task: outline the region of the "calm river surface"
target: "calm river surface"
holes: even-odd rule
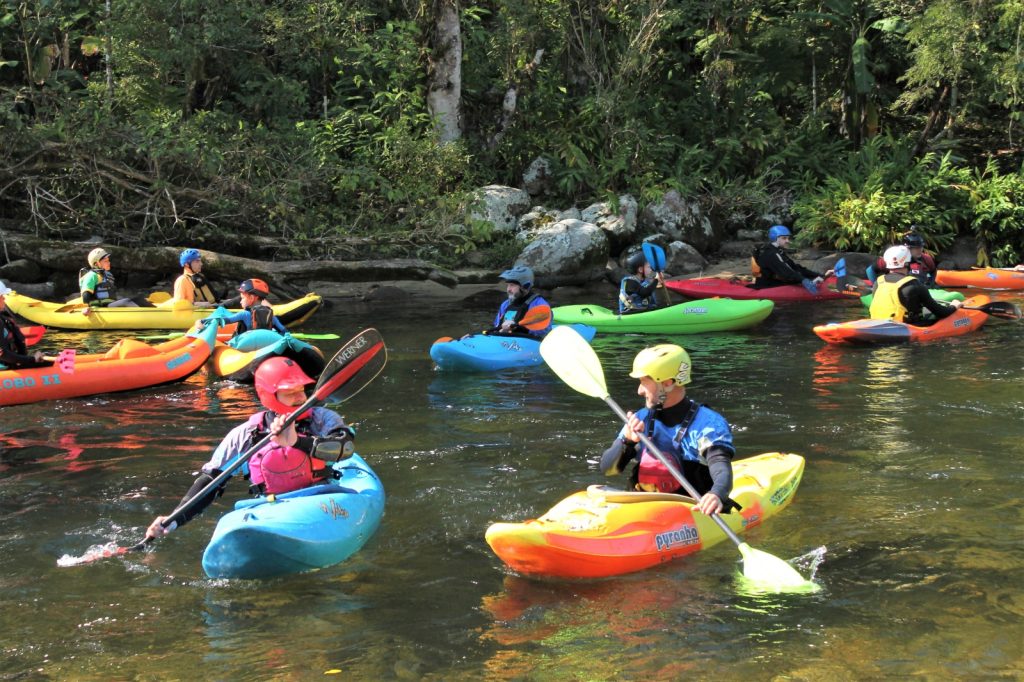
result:
[[[646,344],[671,340],[687,346],[695,364],[691,395],[723,412],[733,425],[740,457],[776,450],[800,453],[808,459],[804,479],[791,507],[746,536],[751,545],[784,558],[802,557],[805,575],[816,550],[826,548],[814,576],[824,589],[816,595],[746,596],[735,579],[738,554],[729,542],[655,570],[593,583],[540,581],[510,575],[483,540],[490,522],[537,517],[567,494],[604,481],[595,462],[619,427],[605,403],[573,392],[544,367],[489,376],[446,376],[434,370],[426,350],[435,338],[481,328],[494,313],[456,303],[414,305],[341,304],[315,317],[301,331],[338,333],[346,339],[367,325],[379,328],[391,353],[384,374],[340,410],[359,427],[359,451],[383,479],[388,501],[381,529],[358,555],[327,571],[264,582],[209,580],[199,560],[219,515],[246,492],[241,479],[204,515],[147,551],[76,568],[57,568],[57,558],[106,542],[135,544],[154,515],[172,510],[219,439],[257,407],[253,390],[200,373],[181,384],[141,392],[4,408],[0,415],[0,679],[320,679],[329,671],[344,679],[722,679],[854,680],[919,676],[933,680],[1024,677],[1024,532],[1021,491],[1024,481],[1024,326],[995,320],[972,336],[920,346],[833,349],[811,334],[810,324],[855,317],[858,308],[848,303],[780,306],[766,322],[749,332],[683,337],[596,337],[612,395],[626,407],[636,407],[635,382],[626,376],[633,355]],[[106,347],[117,335],[56,334],[45,342]],[[329,356],[341,341],[321,343]]]

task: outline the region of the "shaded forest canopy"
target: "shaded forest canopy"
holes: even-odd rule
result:
[[[962,235],[975,237],[981,262],[1008,265],[1024,258],[1024,184],[1021,147],[1024,80],[1024,0],[542,0],[535,2],[300,0],[105,0],[4,0],[0,6],[0,228],[66,240],[96,235],[116,244],[181,244],[251,253],[262,242],[280,242],[290,258],[416,256],[450,264],[478,249],[509,250],[487,225],[466,217],[474,188],[487,184],[521,185],[523,169],[540,156],[552,163],[552,182],[538,203],[566,207],[632,194],[643,203],[674,189],[734,224],[764,227],[773,220],[797,226],[803,242],[877,251],[916,223],[934,248]]]

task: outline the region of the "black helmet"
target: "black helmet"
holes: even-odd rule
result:
[[[642,251],[638,251],[627,258],[625,265],[626,268],[631,275],[636,273],[646,261],[646,257]]]
[[[925,240],[917,232],[917,225],[912,225],[908,233],[903,236],[902,242],[905,246],[919,248],[923,248],[925,245]]]

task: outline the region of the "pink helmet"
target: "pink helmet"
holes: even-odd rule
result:
[[[295,406],[286,405],[279,401],[276,394],[278,390],[298,388],[315,382],[292,360],[279,356],[275,356],[262,363],[255,372],[254,378],[256,391],[260,401],[265,408],[277,414],[287,414],[294,410]]]

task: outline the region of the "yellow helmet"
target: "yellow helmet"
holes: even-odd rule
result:
[[[672,379],[678,387],[691,383],[691,362],[688,354],[682,347],[672,344],[660,344],[641,351],[635,358],[630,376],[636,378],[650,377],[657,382]]]
[[[90,266],[95,268],[102,259],[109,256],[111,254],[104,249],[99,247],[92,250],[88,255],[87,260]]]

